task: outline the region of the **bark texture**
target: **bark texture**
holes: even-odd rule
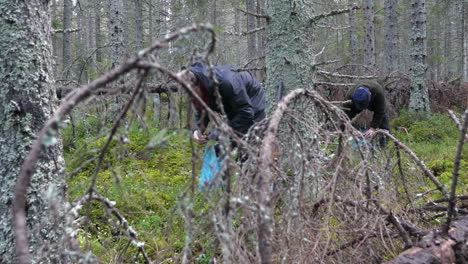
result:
[[[467,28],[467,21],[466,17],[468,13],[468,4],[465,0],[462,5],[462,29],[463,49],[463,78],[464,82],[468,82],[468,36],[466,32]]]
[[[397,62],[397,53],[396,44],[397,40],[396,27],[397,20],[396,15],[397,0],[385,0],[385,40],[384,61],[386,73],[389,74],[397,69],[396,60]]]
[[[143,1],[141,0],[135,0],[135,13],[136,37],[136,49],[139,50],[143,49]]]
[[[356,64],[357,62],[357,43],[356,24],[356,20],[355,16],[356,12],[355,10],[351,10],[349,13],[349,42],[350,62],[352,64]],[[355,3],[354,0],[348,0],[348,7],[351,8],[353,7]]]
[[[434,231],[423,237],[417,245],[403,252],[394,259],[386,264],[442,264],[463,263],[467,263],[468,249],[466,245],[468,236],[468,219],[466,218],[459,219],[452,224],[448,237],[442,237],[438,232]]]
[[[123,58],[124,54],[124,32],[123,28],[124,24],[123,19],[123,0],[110,0],[110,10],[109,31],[110,37],[109,35],[109,40],[111,47],[110,57],[112,68],[116,66],[120,63]]]
[[[276,103],[278,92],[278,87],[281,81],[284,83],[282,94],[285,95],[290,91],[299,88],[312,88],[311,76],[308,71],[308,60],[306,52],[307,50],[307,39],[304,32],[305,22],[301,13],[304,8],[298,2],[286,0],[276,0],[270,2],[267,8],[267,14],[271,17],[267,22],[267,38],[265,47],[267,83],[266,87],[267,111],[271,113]]]
[[[412,24],[411,45],[410,57],[411,59],[411,66],[410,70],[412,79],[410,95],[410,110],[414,111],[425,112],[430,111],[428,88],[426,84],[427,60],[426,19],[426,11],[425,0],[411,0],[412,7],[411,8],[412,12],[411,17]]]
[[[252,33],[247,36],[247,46],[248,58],[251,59],[257,57],[257,46],[256,41],[257,41],[256,37],[256,33]],[[256,27],[256,19],[255,17],[251,15],[247,15],[247,32],[254,30]],[[254,13],[256,12],[255,5],[255,1],[253,0],[246,0],[246,5],[248,13],[249,12]]]
[[[374,67],[376,63],[375,52],[375,42],[374,19],[374,5],[373,0],[364,0],[363,4],[364,12],[364,64],[368,66]]]
[[[11,210],[13,191],[21,165],[33,141],[36,137],[36,133],[50,116],[53,110],[55,95],[52,85],[52,54],[50,32],[50,25],[47,1],[36,0],[22,1],[0,0],[0,30],[2,34],[0,44],[0,107],[0,160],[0,263],[13,263],[15,257],[14,250],[15,241],[12,229]],[[61,236],[60,220],[52,216],[50,208],[60,209],[64,204],[64,180],[59,172],[63,167],[63,161],[60,143],[56,138],[44,138],[44,145],[50,145],[42,155],[41,159],[38,163],[29,188],[27,192],[27,219],[26,223],[28,234],[29,249],[33,256],[40,255],[40,250],[55,243]],[[53,250],[45,255],[44,263],[60,263],[58,255],[62,253]]]
[[[63,73],[64,75],[66,71],[70,64],[71,60],[72,53],[71,52],[72,43],[71,42],[72,38],[70,30],[72,26],[72,0],[64,0],[63,3],[64,10],[63,13],[63,31],[64,29],[63,36],[63,69]]]

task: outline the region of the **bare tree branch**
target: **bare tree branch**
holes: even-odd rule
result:
[[[224,34],[238,36],[246,36],[260,31],[265,29],[265,27],[259,27],[254,29],[253,29],[249,31],[243,32],[232,32],[228,31],[224,32]]]
[[[455,207],[456,197],[456,188],[458,183],[461,155],[462,152],[468,125],[468,110],[465,110],[463,117],[463,124],[461,127],[461,131],[456,154],[454,163],[454,167],[452,175],[452,181],[450,197],[447,210],[447,219],[445,224],[442,230],[443,234],[448,235],[448,230],[450,229],[450,225],[452,220],[456,215]]]
[[[336,10],[330,11],[332,12],[324,13],[320,14],[313,17],[309,19],[309,23],[313,24],[322,19],[325,18],[332,16],[338,15],[340,14],[347,13],[353,10],[360,9],[360,7],[356,5],[352,7],[344,9]]]
[[[179,37],[180,35],[195,31],[204,30],[208,31],[213,35],[215,34],[210,26],[198,25],[193,24],[178,31],[168,36],[162,40],[154,42],[151,46],[139,52],[139,54],[102,76],[98,78],[89,84],[78,89],[74,89],[71,93],[66,96],[59,107],[55,112],[52,118],[48,120],[44,126],[37,134],[37,139],[28,155],[25,159],[20,170],[14,192],[12,206],[13,210],[12,221],[16,241],[15,248],[18,259],[29,259],[27,234],[26,223],[26,192],[30,182],[31,178],[35,171],[36,164],[41,152],[44,148],[43,140],[45,136],[54,137],[59,128],[59,122],[78,104],[92,95],[94,91],[107,84],[115,80],[120,76],[130,71],[139,67],[138,64],[141,60],[153,51],[160,48],[165,47],[167,43]],[[211,52],[214,48],[214,43],[213,41],[208,51]]]
[[[424,162],[419,159],[414,152],[405,145],[402,143],[392,135],[386,131],[380,130],[375,131],[382,134],[386,136],[392,140],[402,149],[408,154],[410,155],[410,156],[423,171],[425,176],[427,177],[435,184],[437,188],[442,194],[445,198],[449,198],[448,194],[444,188],[444,187],[440,182],[432,173],[427,167],[424,163]]]
[[[377,76],[366,76],[348,75],[340,74],[327,72],[325,71],[320,70],[316,72],[321,75],[333,77],[351,79],[376,79],[379,77]]]
[[[269,20],[270,18],[270,16],[263,14],[259,14],[251,12],[248,11],[240,8],[236,8],[240,11],[248,15],[250,15],[254,16],[258,18],[263,18]]]

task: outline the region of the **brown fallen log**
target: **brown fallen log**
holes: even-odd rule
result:
[[[439,230],[434,230],[420,240],[417,245],[404,251],[392,260],[385,264],[443,264],[468,263],[468,217],[465,216],[452,222],[448,235],[448,236],[443,237]]]

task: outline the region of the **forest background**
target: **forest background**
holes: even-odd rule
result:
[[[10,263],[18,255],[37,262],[50,261],[93,263],[257,263],[379,263],[395,259],[405,249],[413,247],[435,251],[434,246],[447,245],[441,261],[466,261],[466,236],[446,238],[450,230],[466,224],[468,182],[467,153],[465,149],[468,95],[468,73],[467,0],[427,1],[419,0],[405,1],[320,1],[128,0],[56,0],[22,3],[1,1],[2,32],[11,32],[2,43],[2,113],[2,144],[10,148],[2,148],[1,185],[2,190],[0,262]],[[269,118],[237,143],[249,150],[249,160],[241,166],[236,161],[236,153],[228,144],[231,131],[222,125],[222,118],[211,116],[222,135],[221,143],[230,153],[222,170],[229,178],[218,179],[222,187],[206,192],[198,191],[197,182],[204,149],[190,140],[192,110],[186,99],[187,85],[170,75],[198,59],[216,65],[230,64],[253,72],[266,88]],[[375,149],[372,144],[360,144],[355,131],[338,108],[348,88],[365,79],[375,79],[384,85],[394,136],[385,150]],[[25,157],[34,151],[35,134],[46,124],[45,136],[40,136],[37,172],[29,184],[25,233],[30,249],[18,242],[19,206],[15,208],[16,195],[27,194],[17,187],[33,162]],[[373,114],[365,112],[353,123],[358,126],[367,127]],[[10,75],[22,76],[10,82]],[[418,257],[420,263],[428,263],[424,257]],[[284,101],[278,104],[280,90]],[[11,225],[11,207],[15,217]],[[439,227],[441,232],[428,232]]]

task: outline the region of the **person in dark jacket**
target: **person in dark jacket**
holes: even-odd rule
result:
[[[366,109],[373,111],[373,118],[369,129],[363,134],[366,139],[372,139],[375,135],[377,129],[381,129],[390,130],[388,114],[387,112],[384,91],[381,85],[374,81],[363,81],[352,88],[348,91],[345,100],[351,100],[352,102],[343,106],[350,110],[344,110],[350,119],[354,118],[357,114]],[[380,145],[386,145],[382,141]]]
[[[233,70],[235,66],[215,66],[212,69],[216,79],[219,83],[218,88],[223,106],[225,112],[227,116],[229,126],[240,135],[244,135],[253,124],[265,118],[265,95],[264,90],[260,83],[256,80],[250,72],[244,71],[238,72]],[[191,83],[194,90],[213,111],[220,112],[220,106],[216,103],[215,90],[215,82],[210,78],[208,68],[204,63],[198,62],[177,74]],[[195,118],[197,128],[193,132],[194,139],[199,143],[203,144],[207,142],[207,138],[203,134],[209,122],[209,118],[197,102],[191,101],[196,109]]]

